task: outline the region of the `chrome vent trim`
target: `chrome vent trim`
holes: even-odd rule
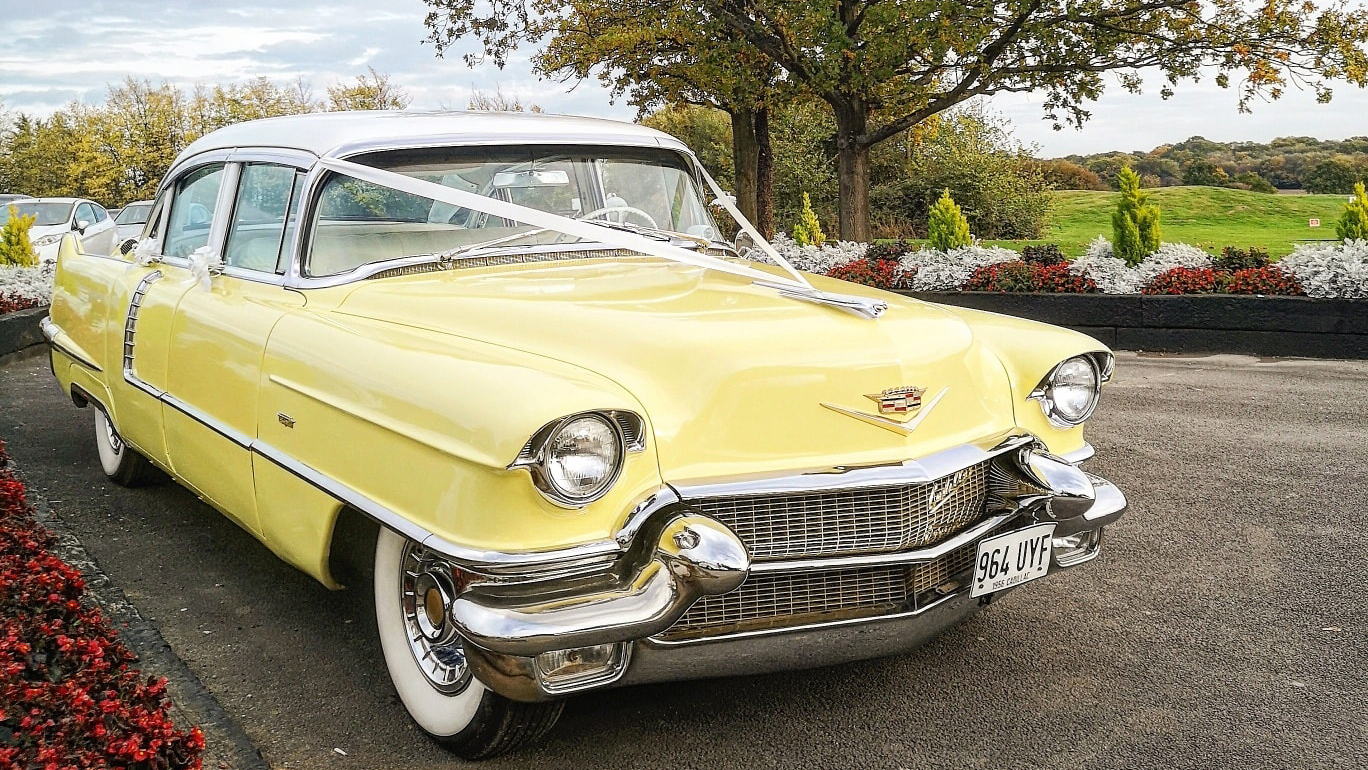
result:
[[[153,271],[144,277],[136,287],[130,299],[125,324],[123,340],[123,370],[126,376],[134,376],[134,352],[137,322],[142,303],[151,284],[161,279],[163,274],[159,271]]]
[[[432,262],[428,262],[387,269],[368,276],[365,280],[371,280],[437,272],[443,269],[438,263]]]

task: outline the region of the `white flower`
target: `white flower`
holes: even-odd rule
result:
[[[905,271],[914,271],[908,287],[916,291],[947,291],[960,290],[979,267],[1020,260],[1019,253],[1003,248],[972,245],[953,249],[947,252],[931,249],[909,252],[899,260],[899,267]]]
[[[43,265],[34,267],[0,266],[0,296],[10,295],[35,301],[42,305],[50,304],[55,263],[48,263]]]
[[[771,241],[771,245],[797,270],[818,274],[825,274],[835,267],[852,262],[863,257],[867,249],[867,244],[848,241],[839,241],[834,245],[802,246],[781,231]],[[759,249],[747,249],[741,256],[758,261],[770,261]]]
[[[1295,277],[1308,296],[1322,298],[1368,299],[1368,241],[1360,239],[1331,243],[1304,244],[1297,247],[1292,254],[1275,264],[1285,272]]]
[[[1138,293],[1157,276],[1176,267],[1197,268],[1208,268],[1213,265],[1210,256],[1200,248],[1180,243],[1165,243],[1156,251],[1133,268],[1126,265],[1124,261],[1114,256],[1112,245],[1100,236],[1090,244],[1086,255],[1073,261],[1070,268],[1072,274],[1091,278],[1101,292],[1109,294],[1129,294]]]

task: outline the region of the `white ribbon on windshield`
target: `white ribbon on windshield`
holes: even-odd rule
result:
[[[342,174],[404,192],[500,217],[651,256],[658,256],[691,265],[737,275],[797,294],[820,295],[806,279],[770,247],[767,253],[792,274],[792,278],[777,275],[632,233],[596,225],[590,220],[578,220],[430,182],[393,172],[338,159],[321,158],[319,165]],[[733,214],[757,243],[769,246],[739,214]]]

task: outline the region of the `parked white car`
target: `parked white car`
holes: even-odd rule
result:
[[[103,206],[87,199],[61,197],[22,199],[9,204],[21,215],[35,215],[36,219],[29,231],[29,237],[41,262],[54,262],[62,236],[68,232],[74,232],[79,236],[84,253],[109,254],[114,250],[116,229],[114,221]]]
[[[120,244],[130,238],[136,238],[141,236],[154,202],[150,200],[129,202],[115,217],[116,230],[115,243]]]

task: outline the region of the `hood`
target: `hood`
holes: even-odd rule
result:
[[[675,483],[741,475],[897,462],[1000,433],[1013,427],[1013,401],[1002,364],[973,334],[962,318],[931,304],[827,279],[813,279],[822,289],[885,298],[890,309],[875,321],[826,306],[783,297],[742,277],[644,258],[626,262],[583,262],[460,270],[362,282],[341,302],[338,312],[481,340],[574,364],[611,379],[632,393],[645,409],[664,478]],[[823,405],[878,415],[879,403],[866,395],[906,386],[923,387],[924,420],[910,435],[881,428]],[[931,410],[927,405],[943,389],[946,393]]]
[[[43,226],[35,225],[29,229],[29,235],[30,241],[35,241],[43,237],[56,234],[63,234],[70,231],[70,225],[66,223],[59,223],[61,224]]]

